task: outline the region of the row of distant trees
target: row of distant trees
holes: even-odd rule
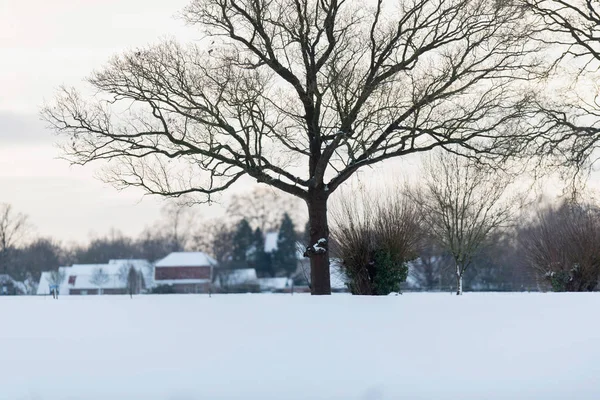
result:
[[[600,275],[600,210],[593,201],[574,196],[558,204],[527,204],[525,194],[516,196],[512,175],[457,156],[439,153],[428,159],[418,180],[410,185],[392,190],[386,195],[362,191],[362,197],[342,192],[332,209],[332,251],[350,281],[349,288],[355,294],[385,294],[403,289],[402,282],[409,278],[414,287],[424,290],[505,290],[526,290],[587,291],[596,289]],[[265,188],[258,189],[235,196],[228,202],[226,216],[211,220],[201,219],[194,215],[193,208],[175,205],[165,208],[162,219],[136,237],[129,237],[114,231],[107,236],[95,238],[85,245],[67,246],[48,238],[26,240],[29,223],[27,217],[5,204],[0,209],[0,273],[35,284],[44,270],[57,270],[58,266],[76,263],[104,263],[111,259],[144,259],[155,261],[174,251],[204,251],[214,257],[223,269],[255,268],[260,277],[280,276],[295,277],[299,283],[312,283],[308,273],[294,276],[297,263],[298,243],[308,243],[299,205]],[[277,245],[275,251],[265,252],[266,233],[277,232]],[[127,280],[128,271],[123,271],[123,279]],[[139,281],[132,276],[132,285]]]
[[[299,230],[294,224],[293,217],[301,224],[303,217],[293,199],[281,198],[268,189],[258,188],[250,191],[233,196],[227,204],[225,216],[209,220],[195,213],[194,209],[180,204],[169,204],[163,210],[161,218],[152,226],[144,230],[136,237],[126,236],[116,229],[104,236],[94,237],[86,244],[65,244],[52,238],[33,236],[33,224],[26,215],[17,211],[10,204],[0,204],[0,274],[7,274],[17,281],[29,282],[33,285],[38,282],[42,271],[55,270],[61,265],[105,263],[111,259],[142,259],[156,261],[175,251],[204,251],[216,258],[224,268],[253,267],[263,276],[290,275],[295,267],[295,246]],[[266,232],[278,232],[278,251],[268,254],[264,251],[264,236]]]

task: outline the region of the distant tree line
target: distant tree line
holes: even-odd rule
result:
[[[597,289],[600,276],[600,208],[591,200],[579,195],[554,203],[520,206],[521,202],[511,191],[512,176],[465,159],[440,153],[440,157],[430,157],[416,183],[384,195],[363,191],[362,197],[342,192],[339,201],[332,209],[331,249],[336,264],[347,277],[347,287],[354,294],[381,295],[404,290],[443,291],[529,291],[545,290],[564,291],[589,291]],[[114,230],[105,236],[95,237],[86,244],[66,245],[50,238],[26,239],[30,224],[27,217],[6,204],[0,205],[0,273],[29,284],[31,292],[43,271],[56,271],[60,265],[105,263],[112,259],[143,259],[155,261],[175,251],[203,251],[215,258],[224,272],[254,267],[259,277],[292,277],[298,285],[310,284],[310,275],[297,268],[300,248],[305,248],[307,243],[306,218],[297,212],[297,205],[260,189],[234,197],[235,211],[218,218],[201,220],[190,207],[170,205],[165,208],[161,220],[134,238]],[[131,293],[135,293],[139,280],[125,277],[130,271],[122,271]]]
[[[18,212],[9,204],[0,203],[0,275],[6,274],[16,281],[29,282],[33,291],[43,271],[56,271],[61,266],[76,264],[101,264],[113,259],[142,259],[157,261],[172,252],[181,251],[203,251],[216,258],[224,268],[256,268],[259,276],[291,275],[295,270],[297,232],[291,217],[302,218],[293,199],[285,199],[261,188],[234,196],[228,204],[226,216],[210,220],[202,220],[189,206],[178,204],[168,204],[163,210],[161,219],[135,237],[128,236],[115,229],[103,236],[94,237],[86,244],[65,244],[52,238],[44,237],[32,238],[29,220],[26,215]],[[266,232],[277,232],[278,241],[274,251],[265,253],[264,242]],[[248,216],[241,217],[246,210]]]

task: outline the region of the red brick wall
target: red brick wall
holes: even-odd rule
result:
[[[204,266],[202,267],[155,267],[155,279],[158,280],[191,279],[211,279],[211,266]]]
[[[82,291],[85,291],[87,295],[96,295],[98,294],[98,290],[96,289],[69,289],[69,294],[72,295],[80,295]]]
[[[69,294],[72,295],[81,295],[81,291],[85,291],[87,295],[98,295],[98,289],[69,289]],[[103,295],[126,294],[127,294],[127,289],[103,289],[102,292]]]

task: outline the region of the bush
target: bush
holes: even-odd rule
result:
[[[528,265],[536,272],[539,278],[547,282],[553,291],[592,291],[597,287],[600,276],[600,209],[594,205],[571,202],[566,202],[558,207],[548,207],[538,212],[537,216],[529,227],[521,232],[520,239]]]
[[[153,294],[175,294],[176,292],[173,286],[168,284],[162,284],[164,285],[159,285],[153,288],[151,292]]]
[[[364,198],[358,202],[347,197],[342,201],[334,212],[334,220],[332,232],[332,253],[341,260],[341,266],[348,277],[350,293],[360,295],[386,295],[392,292],[399,292],[401,283],[406,281],[408,274],[408,262],[416,258],[420,236],[420,219],[414,207],[400,195],[396,194],[385,199],[376,200]]]

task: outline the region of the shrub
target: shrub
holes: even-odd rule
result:
[[[152,294],[172,294],[176,293],[176,292],[173,286],[168,284],[164,284],[156,286],[151,290]]]
[[[600,209],[593,205],[574,202],[566,202],[557,207],[548,207],[540,211],[530,226],[522,232],[520,237],[527,263],[537,274],[539,278],[545,280],[553,291],[592,291],[597,287],[600,274]]]
[[[332,254],[341,260],[341,266],[348,277],[350,293],[361,295],[386,295],[392,292],[399,292],[401,283],[405,281],[408,275],[408,262],[416,258],[417,250],[420,237],[420,219],[414,207],[398,194],[376,199],[363,197],[361,201],[351,200],[350,196],[346,197],[333,212]]]

